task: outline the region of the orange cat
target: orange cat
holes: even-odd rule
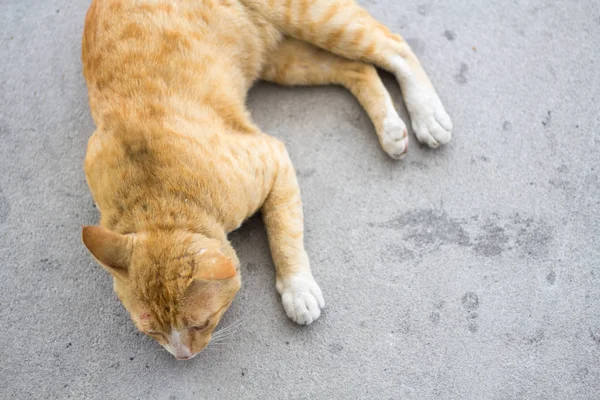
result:
[[[89,141],[85,163],[86,178],[101,215],[101,227],[84,227],[83,240],[90,252],[114,276],[114,288],[138,328],[158,342],[179,359],[190,359],[209,343],[211,334],[240,287],[239,261],[226,236],[259,209],[263,216],[276,269],[276,286],[288,317],[300,324],[309,324],[318,318],[325,301],[312,275],[303,243],[303,218],[299,187],[292,164],[282,143],[258,130],[245,107],[246,93],[257,78],[286,85],[313,85],[338,84],[347,87],[358,99],[371,118],[383,149],[393,158],[401,158],[408,149],[407,131],[373,65],[394,73],[400,83],[417,138],[433,148],[450,141],[452,125],[424,70],[405,41],[376,21],[352,0],[94,0],[87,14],[83,43],[84,74],[88,85],[91,111],[98,128]]]

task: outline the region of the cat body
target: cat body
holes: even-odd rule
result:
[[[115,290],[138,328],[155,339],[179,359],[189,359],[206,347],[217,324],[241,285],[239,262],[226,236],[259,209],[264,219],[276,271],[276,286],[288,316],[299,324],[309,324],[318,318],[325,301],[312,273],[304,247],[302,206],[295,171],[282,142],[262,132],[253,122],[245,106],[246,93],[258,78],[285,85],[313,85],[336,84],[345,86],[358,98],[373,122],[382,147],[392,158],[401,158],[408,149],[408,133],[375,69],[374,64],[395,73],[401,85],[417,139],[433,147],[449,142],[452,125],[426,75],[408,45],[350,0],[93,0],[86,18],[82,56],[92,115],[97,127],[89,142],[84,167],[89,186],[101,215],[100,227],[84,227],[82,240],[95,258],[113,275]]]

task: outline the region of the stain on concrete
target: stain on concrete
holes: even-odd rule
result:
[[[589,334],[590,332],[590,337],[596,345],[600,346],[600,332],[596,331],[594,331],[590,329]]]
[[[477,309],[479,306],[479,300],[478,295],[474,292],[469,291],[465,293],[461,300],[464,309],[470,312]]]
[[[392,220],[377,224],[368,224],[371,226],[381,227],[400,231],[404,232],[403,239],[421,247],[431,245],[438,246],[446,244],[455,244],[463,246],[469,245],[469,238],[459,221],[450,218],[445,211],[430,209],[422,209],[409,211]]]
[[[559,179],[553,178],[548,181],[550,185],[558,189],[564,190],[567,191],[571,191],[572,187],[572,186],[569,180]]]
[[[538,345],[543,341],[545,337],[545,333],[542,329],[538,329],[535,334],[526,338],[527,343],[530,345]]]
[[[473,250],[476,254],[487,257],[499,255],[506,251],[511,250],[519,251],[523,255],[538,258],[547,255],[550,242],[553,238],[553,230],[545,221],[532,218],[522,218],[519,214],[515,214],[507,219],[493,215],[487,219],[485,224],[478,229],[481,231],[473,240]]]
[[[501,217],[493,213],[484,220],[477,215],[463,220],[449,217],[444,210],[428,209],[419,209],[409,211],[394,219],[378,223],[368,223],[370,227],[384,228],[402,231],[403,239],[406,243],[402,246],[392,246],[384,250],[385,255],[400,254],[401,260],[415,258],[422,249],[436,249],[443,245],[452,245],[470,247],[475,254],[484,257],[498,256],[507,251],[519,252],[523,256],[534,258],[539,258],[547,256],[553,236],[553,227],[543,220],[530,217],[524,218],[517,213],[507,217]]]
[[[395,243],[385,246],[381,252],[381,256],[383,262],[391,262],[400,263],[414,259],[416,255],[414,252],[404,246]]]
[[[549,110],[542,120],[541,122],[544,127],[548,127],[550,124],[552,119],[551,112],[550,110]]]
[[[308,168],[310,169],[302,170],[298,170],[297,173],[298,177],[303,178],[308,178],[312,176],[316,173],[316,169],[314,168]]]
[[[462,85],[467,84],[468,80],[467,75],[469,68],[467,64],[463,62],[460,65],[458,73],[454,76],[456,82]]]
[[[430,321],[435,324],[438,324],[440,320],[441,316],[439,312],[435,311],[429,315],[429,317]]]
[[[469,291],[465,293],[461,300],[462,305],[466,312],[466,318],[468,322],[468,330],[472,333],[476,333],[478,330],[478,326],[477,322],[478,314],[477,310],[479,307],[479,299],[478,295],[474,292]]]
[[[329,351],[334,354],[337,354],[343,351],[344,348],[343,345],[342,345],[338,343],[333,343],[328,346]]]
[[[546,275],[546,279],[549,284],[550,285],[554,285],[556,281],[556,272],[553,270],[552,270]]]
[[[474,243],[473,250],[478,254],[486,257],[499,255],[506,250],[509,237],[506,233],[504,228],[489,220],[481,229],[485,232],[474,239]]]
[[[452,31],[448,30],[445,30],[443,34],[446,39],[450,41],[454,41],[456,37],[456,33]]]
[[[8,217],[10,213],[11,209],[10,205],[3,192],[1,188],[0,189],[0,223],[4,223]]]
[[[503,131],[507,132],[512,130],[512,123],[509,121],[505,121],[503,124]]]
[[[475,322],[471,321],[468,325],[468,330],[472,333],[476,333],[478,330],[478,326]]]
[[[431,10],[431,4],[422,4],[418,6],[417,11],[420,15],[425,16],[429,15]]]
[[[538,258],[547,255],[549,243],[553,238],[553,229],[544,221],[531,218],[522,218],[519,214],[515,214],[512,219],[513,227],[517,232],[516,233],[515,248],[519,250],[524,254],[534,258]]]

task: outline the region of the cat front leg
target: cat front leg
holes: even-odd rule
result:
[[[276,288],[281,296],[283,306],[288,317],[298,324],[309,325],[321,315],[321,310],[325,305],[323,296],[320,288],[312,274],[308,256],[304,248],[303,235],[303,213],[299,187],[294,169],[286,150],[282,144],[278,142],[278,150],[273,156],[277,165],[276,178],[273,187],[261,209],[267,232],[271,251],[276,271]]]

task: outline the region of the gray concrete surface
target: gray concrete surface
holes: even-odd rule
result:
[[[225,325],[243,321],[227,344],[212,347],[190,362],[180,362],[137,333],[113,293],[109,276],[96,266],[80,242],[80,225],[96,223],[98,217],[85,183],[82,165],[86,142],[93,130],[80,63],[80,37],[88,1],[46,0],[0,0],[0,398],[5,399],[527,399],[600,399],[600,226],[598,220],[600,208],[600,7],[596,1],[489,1],[365,0],[363,4],[376,16],[409,39],[430,74],[455,124],[454,142],[435,152],[413,144],[406,160],[394,163],[381,151],[367,117],[349,94],[335,87],[286,89],[261,84],[252,91],[249,102],[258,125],[286,141],[298,170],[305,202],[308,251],[328,304],[324,317],[306,329],[287,320],[275,290],[272,266],[261,221],[255,218],[231,236],[243,264],[244,287],[224,320]],[[402,108],[399,90],[385,73],[385,82]]]

